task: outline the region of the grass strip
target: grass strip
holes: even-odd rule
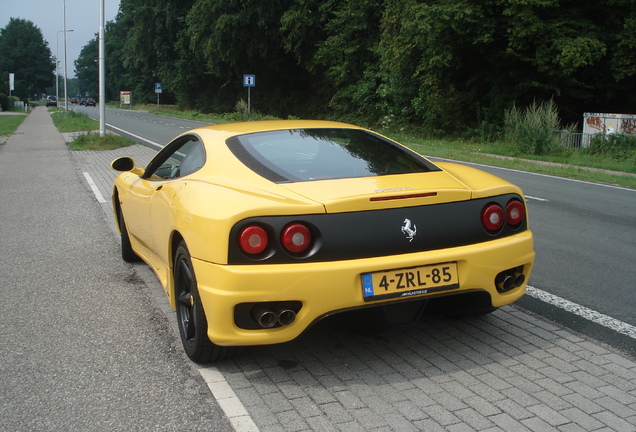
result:
[[[68,111],[62,111],[54,112],[52,115],[53,122],[60,132],[64,133],[69,132],[90,131],[99,129],[99,122],[90,118],[86,115],[75,111],[70,110]]]
[[[4,136],[13,134],[26,117],[26,115],[0,115],[0,136]]]
[[[103,137],[100,137],[99,133],[89,133],[80,135],[72,142],[68,146],[70,150],[77,151],[89,151],[112,150],[136,144],[133,141],[121,136],[112,134],[107,134]]]

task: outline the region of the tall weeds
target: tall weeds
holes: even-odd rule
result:
[[[556,103],[552,100],[539,103],[535,101],[529,106],[523,110],[514,106],[510,109],[505,111],[504,116],[504,132],[506,140],[514,144],[521,154],[532,154],[541,155],[548,154],[556,149],[559,144],[559,137],[555,132],[562,128]]]

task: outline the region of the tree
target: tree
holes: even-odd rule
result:
[[[251,93],[257,110],[278,116],[333,117],[371,124],[388,118],[442,132],[461,132],[475,127],[501,125],[505,110],[554,99],[567,124],[578,121],[584,111],[631,112],[636,104],[636,10],[634,0],[599,0],[595,2],[564,0],[292,0],[267,2],[256,0],[122,0],[116,22],[107,28],[107,81],[117,80],[118,89],[135,90],[138,100],[154,100],[153,82],[163,82],[166,99],[171,93],[180,105],[208,112],[233,110],[237,100],[246,96],[241,79],[243,74],[256,74],[258,87]]]
[[[257,0],[197,0],[187,16],[187,35],[192,52],[196,55],[195,60],[202,62],[207,79],[201,89],[210,91],[205,97],[214,104],[210,104],[205,108],[228,109],[233,108],[237,100],[246,96],[241,77],[245,74],[255,74],[257,78],[257,88],[253,93],[258,95],[257,109],[274,115],[285,116],[290,114],[301,115],[314,95],[311,91],[312,82],[306,68],[299,66],[294,54],[284,48],[281,38],[281,18],[289,6],[290,1],[280,2],[265,2]]]
[[[570,0],[486,0],[479,2],[464,0],[397,1],[389,0],[384,14],[381,52],[390,108],[404,112],[409,120],[445,130],[467,128],[483,120],[492,123],[500,122],[503,112],[514,104],[523,107],[537,101],[555,100],[568,123],[579,119],[584,111],[629,110],[636,103],[634,36],[636,13],[633,0],[603,0],[596,2],[581,2]]]
[[[83,46],[79,56],[75,62],[75,73],[79,82],[79,91],[83,96],[87,91],[90,96],[96,97],[99,93],[99,75],[98,52],[98,36],[90,40],[87,44]]]
[[[8,73],[15,73],[15,89],[12,93],[22,98],[33,98],[43,93],[46,88],[54,84],[55,78],[54,74],[55,66],[48,44],[44,39],[41,30],[31,22],[23,19],[11,18],[6,27],[0,30],[0,67],[2,91],[8,91]]]
[[[341,0],[334,3],[329,21],[324,24],[325,38],[317,42],[318,48],[313,62],[324,67],[326,81],[333,90],[329,105],[338,112],[368,121],[376,121],[386,109],[382,105],[383,101],[378,92],[382,77],[379,67],[379,54],[380,26],[384,0]]]

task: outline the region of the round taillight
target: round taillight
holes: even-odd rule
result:
[[[268,247],[268,234],[262,227],[255,225],[251,225],[241,229],[239,237],[239,243],[242,250],[247,254],[254,255],[261,253]]]
[[[502,207],[494,203],[490,203],[484,207],[481,213],[481,219],[483,227],[489,232],[493,233],[499,231],[502,227],[504,223],[504,211]]]
[[[308,227],[299,223],[292,223],[284,228],[281,235],[282,246],[289,252],[298,254],[306,251],[310,247],[312,239],[311,233]]]
[[[513,199],[507,204],[506,209],[507,220],[509,225],[513,226],[517,226],[521,224],[524,218],[525,214],[525,209],[523,204],[519,200]]]

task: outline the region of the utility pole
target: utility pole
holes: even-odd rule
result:
[[[99,123],[100,137],[105,137],[105,107],[106,103],[105,78],[105,43],[104,36],[105,4],[105,0],[100,0],[100,15],[99,38],[99,119],[100,117]]]

